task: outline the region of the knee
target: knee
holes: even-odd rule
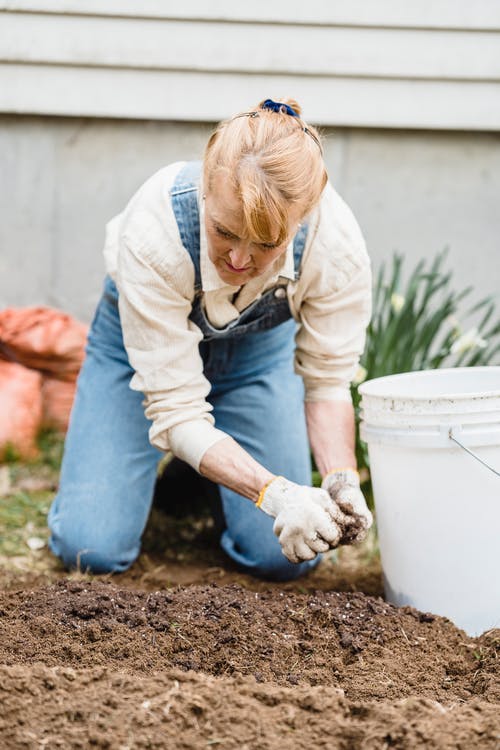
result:
[[[135,558],[129,559],[121,555],[112,555],[108,549],[99,549],[98,547],[86,546],[83,544],[72,544],[71,541],[58,539],[52,537],[49,541],[49,547],[56,556],[60,558],[64,565],[69,570],[77,570],[83,572],[101,574],[106,573],[121,572],[127,569],[131,565]]]
[[[95,573],[108,573],[125,571],[134,561],[139,553],[139,548],[134,549],[118,544],[116,540],[104,535],[97,530],[85,529],[76,525],[64,525],[54,520],[49,524],[52,533],[49,542],[49,547],[56,556],[60,558],[67,569]]]

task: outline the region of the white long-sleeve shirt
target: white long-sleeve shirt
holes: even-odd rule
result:
[[[211,386],[203,373],[203,364],[198,345],[202,337],[201,331],[189,318],[194,297],[194,267],[188,252],[182,245],[169,193],[177,174],[185,162],[178,162],[164,168],[152,176],[135,194],[124,211],[107,224],[104,253],[106,268],[119,289],[119,308],[125,345],[134,374],[130,387],[145,394],[145,414],[152,422],[149,440],[162,451],[169,450],[198,469],[203,455],[212,445],[228,436],[215,427],[211,405],[206,401]],[[240,288],[224,283],[208,256],[204,220],[204,202],[199,194],[200,228],[200,270],[205,312],[211,324],[219,328],[238,317],[242,310],[279,280],[287,283],[287,294],[292,315],[299,324],[296,339],[295,370],[304,380],[306,400],[350,400],[349,385],[355,374],[363,347],[371,310],[371,276],[369,260],[361,232],[351,210],[328,183],[317,208],[309,216],[309,229],[298,281],[294,279],[293,242],[265,274],[251,280]]]

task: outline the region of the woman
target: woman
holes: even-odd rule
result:
[[[351,212],[328,183],[319,135],[301,119],[298,103],[267,101],[220,124],[208,142],[203,163],[175,163],[159,171],[140,188],[122,214],[109,223],[104,253],[108,274],[90,333],[65,447],[59,492],[50,511],[51,549],[68,565],[100,572],[126,570],[140,553],[140,540],[150,509],[159,457],[168,450],[219,486],[225,523],[220,545],[231,558],[250,574],[278,580],[294,579],[318,563],[321,551],[360,539],[373,520],[360,491],[354,452],[354,416],[348,388],[364,345],[364,333],[370,314],[370,269],[363,238]],[[309,442],[323,480],[322,489],[309,487],[311,474]]]

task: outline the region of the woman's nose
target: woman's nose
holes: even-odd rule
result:
[[[229,252],[230,261],[233,267],[238,269],[247,267],[250,263],[251,259],[250,253],[248,245],[241,244],[236,247],[231,249]]]

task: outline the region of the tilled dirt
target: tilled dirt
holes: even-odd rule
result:
[[[474,640],[445,619],[408,608],[398,608],[363,593],[322,591],[299,593],[278,588],[250,590],[237,584],[190,585],[158,591],[133,590],[108,581],[66,580],[38,588],[7,591],[0,596],[0,730],[1,748],[107,748],[119,750],[142,748],[312,748],[462,748],[498,748],[500,744],[499,704],[500,696],[497,655],[499,631],[491,631]]]

